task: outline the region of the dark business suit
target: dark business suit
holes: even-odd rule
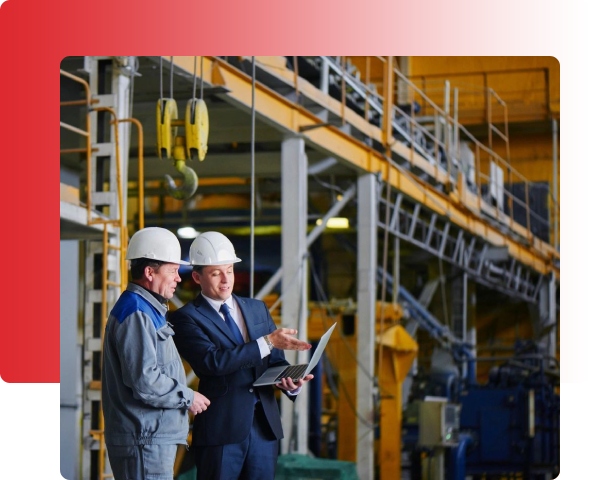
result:
[[[265,304],[261,301],[233,296],[235,306],[241,310],[247,328],[250,341],[242,345],[238,344],[225,322],[205,298],[198,294],[196,299],[169,315],[169,320],[175,330],[174,340],[180,354],[191,366],[199,379],[198,391],[212,401],[207,410],[194,418],[191,450],[195,449],[199,474],[199,461],[210,461],[211,459],[202,460],[198,453],[199,447],[235,444],[246,440],[253,427],[253,420],[259,423],[265,437],[271,440],[280,440],[283,436],[281,420],[273,386],[253,387],[252,383],[269,366],[288,365],[282,350],[273,349],[270,355],[262,359],[256,339],[272,332],[276,327]],[[276,454],[272,465],[263,466],[275,472]]]

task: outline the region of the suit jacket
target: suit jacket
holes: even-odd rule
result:
[[[174,341],[180,354],[190,365],[199,379],[198,391],[207,397],[212,402],[206,411],[194,417],[192,441],[193,446],[210,446],[242,442],[250,432],[253,420],[256,391],[261,401],[264,413],[275,437],[280,440],[283,436],[281,420],[273,386],[253,387],[253,382],[268,366],[289,365],[282,350],[273,349],[270,355],[262,359],[256,339],[277,329],[265,304],[259,300],[244,298],[233,295],[235,305],[241,309],[251,341],[239,346],[225,322],[200,293],[195,299],[168,315],[175,332]]]

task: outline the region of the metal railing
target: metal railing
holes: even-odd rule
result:
[[[429,95],[393,66],[392,57],[366,57],[364,70],[356,66],[345,57],[305,57],[307,61],[315,64],[321,75],[319,88],[341,102],[342,120],[344,124],[347,107],[362,116],[367,121],[382,128],[383,146],[387,149],[399,142],[408,147],[409,153],[406,166],[414,172],[418,171],[421,178],[440,187],[462,190],[460,198],[468,207],[505,225],[529,241],[538,236],[538,231],[551,232],[549,213],[546,218],[532,208],[530,194],[535,185],[510,164],[507,103],[492,89],[484,86],[488,144],[481,143],[459,120],[459,88],[452,89],[449,80],[443,83],[438,96],[444,106],[439,106]],[[471,151],[473,159],[461,155],[461,144],[466,144]],[[559,210],[558,200],[550,196],[554,212]],[[517,185],[524,191],[520,197],[515,194]],[[394,87],[392,92],[388,84],[392,82]],[[375,79],[381,80],[381,84],[374,83]],[[533,232],[533,225],[537,225],[537,231]],[[541,238],[548,243],[550,238]],[[295,56],[295,66],[299,62]],[[494,140],[500,138],[501,144]]]

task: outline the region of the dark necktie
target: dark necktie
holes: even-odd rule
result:
[[[239,345],[245,343],[241,333],[235,321],[231,315],[227,304],[223,303],[220,308],[220,311],[224,317],[227,324]]]

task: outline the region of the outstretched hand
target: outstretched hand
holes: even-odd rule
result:
[[[311,349],[311,344],[304,341],[300,340],[293,336],[297,334],[297,330],[289,328],[280,328],[275,330],[270,334],[268,336],[274,347],[283,350],[294,350],[303,351]]]

